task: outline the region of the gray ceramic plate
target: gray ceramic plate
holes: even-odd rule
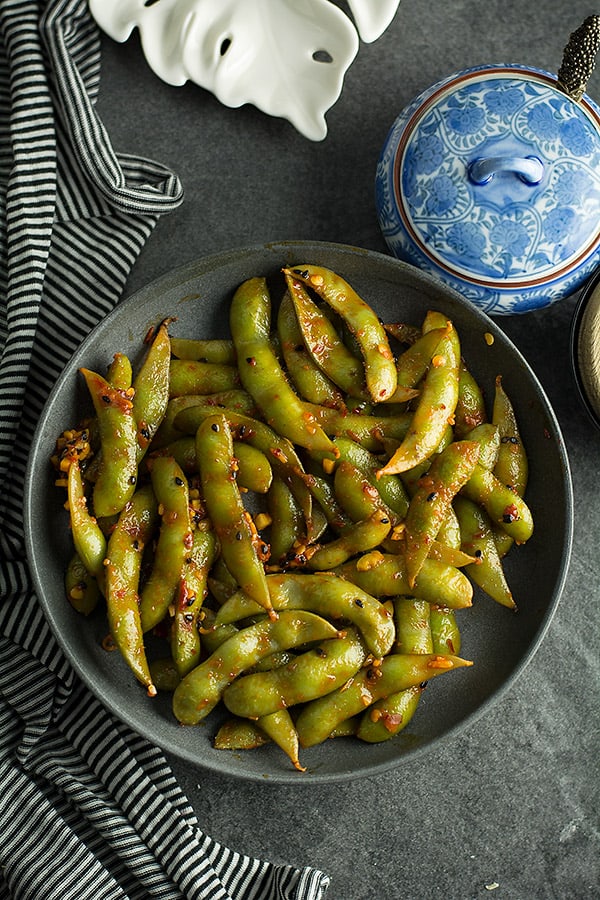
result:
[[[407,755],[425,751],[467,724],[475,728],[478,715],[513,682],[538,647],[559,599],[568,566],[572,529],[572,496],[568,462],[559,426],[538,381],[520,354],[492,320],[429,276],[391,257],[339,245],[303,242],[270,244],[204,258],[159,279],[127,299],[91,333],[60,377],[41,418],[31,455],[26,487],[25,514],[30,563],[41,604],[68,659],[92,692],[121,720],[159,746],[191,763],[234,777],[309,784],[371,775],[400,764]],[[526,545],[513,549],[506,561],[506,570],[520,612],[513,614],[476,591],[473,607],[458,614],[463,640],[461,655],[474,661],[473,666],[432,681],[410,726],[393,740],[374,746],[347,739],[331,741],[301,753],[308,772],[301,774],[292,769],[283,753],[270,745],[244,754],[216,750],[211,745],[218,717],[214,712],[202,726],[183,728],[174,721],[166,694],[150,701],[115,653],[106,653],[99,645],[107,630],[103,611],[84,621],[64,599],[63,577],[70,547],[62,493],[55,488],[49,460],[57,434],[77,421],[89,403],[77,368],[82,365],[103,371],[117,350],[138,358],[140,343],[149,326],[165,316],[178,317],[171,329],[173,336],[226,337],[229,300],[236,286],[251,275],[269,275],[276,286],[282,264],[319,263],[342,274],[386,320],[420,323],[427,308],[438,308],[454,321],[461,337],[464,357],[485,391],[489,406],[496,375],[502,374],[505,389],[513,399],[530,459],[530,479],[527,498],[536,520],[535,534]],[[490,347],[484,338],[486,332],[495,338]]]

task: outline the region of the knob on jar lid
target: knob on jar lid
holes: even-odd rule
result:
[[[423,92],[397,118],[382,149],[376,176],[376,202],[381,229],[392,253],[434,273],[490,314],[513,313],[542,308],[580,288],[600,258],[600,108],[584,93],[600,41],[600,16],[591,16],[571,35],[558,76],[525,66],[511,65],[480,66],[456,73]]]

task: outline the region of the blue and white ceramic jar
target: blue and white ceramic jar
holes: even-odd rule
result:
[[[586,94],[578,102],[558,87],[556,75],[522,66],[497,65],[467,69],[443,80],[416,98],[394,122],[381,153],[376,173],[376,206],[382,233],[393,254],[431,272],[491,315],[520,313],[545,307],[580,288],[600,260],[600,109]]]

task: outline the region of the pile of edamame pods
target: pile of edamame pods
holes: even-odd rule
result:
[[[300,749],[340,734],[371,742],[387,740],[406,727],[417,708],[424,685],[434,677],[472,664],[461,657],[456,611],[471,607],[474,584],[502,606],[516,609],[502,562],[512,545],[527,542],[534,526],[524,498],[528,462],[510,400],[497,376],[491,410],[486,410],[483,392],[461,355],[460,336],[442,311],[428,310],[421,323],[382,323],[369,303],[335,272],[313,264],[283,269],[284,288],[275,299],[265,277],[252,277],[232,290],[228,339],[174,338],[174,320],[164,319],[146,338],[147,347],[136,372],[126,355],[116,354],[104,374],[81,368],[93,405],[93,415],[59,437],[53,461],[66,492],[74,550],[66,575],[66,591],[72,605],[85,615],[104,603],[112,642],[151,697],[161,690],[172,691],[173,715],[184,725],[198,724],[218,705],[229,713],[215,736],[215,746],[240,750],[274,740],[301,771]],[[163,649],[156,659],[147,650],[150,633]]]

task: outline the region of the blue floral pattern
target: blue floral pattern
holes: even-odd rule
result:
[[[460,74],[459,83],[441,82],[417,98],[395,122],[382,151],[376,175],[376,203],[382,231],[393,253],[437,274],[478,305],[494,314],[542,308],[579,287],[597,264],[600,241],[600,111],[589,98],[577,104],[559,91],[552,76],[529,68],[479,67]],[[526,184],[515,172],[499,172],[488,184],[476,185],[468,179],[468,166],[476,157],[524,157],[535,154],[543,163],[544,173],[539,185]],[[405,132],[410,120],[415,122],[411,134]],[[395,183],[396,172],[401,171],[400,184]]]

